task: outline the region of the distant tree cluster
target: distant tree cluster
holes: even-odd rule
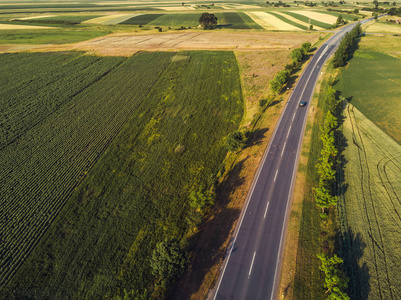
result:
[[[282,6],[283,7],[290,7],[290,5],[285,3],[281,1],[275,2],[277,3],[273,2],[266,1],[266,4],[271,6],[278,7]]]
[[[359,22],[350,32],[345,35],[340,44],[339,47],[335,53],[333,60],[333,65],[335,68],[339,67],[344,66],[348,58],[349,54],[352,50],[352,48],[355,42],[358,37],[362,32],[362,30]]]
[[[389,15],[393,15],[400,16],[401,18],[401,7],[397,8],[393,7],[389,9],[387,13]]]
[[[201,25],[204,30],[208,30],[215,29],[217,26],[217,17],[213,14],[205,12],[205,13],[202,14],[199,20],[199,24]]]

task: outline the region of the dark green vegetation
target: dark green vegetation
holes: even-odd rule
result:
[[[202,27],[204,30],[208,30],[215,29],[217,25],[217,17],[213,14],[212,14],[205,12],[204,14],[203,12],[199,19],[199,23]]]
[[[178,53],[141,53],[130,58],[99,58],[79,55],[19,54],[1,57],[4,61],[1,74],[9,74],[5,66],[13,70],[12,76],[26,78],[25,85],[6,77],[3,86],[16,85],[14,89],[30,88],[30,83],[41,84],[40,94],[62,95],[71,88],[65,77],[56,77],[54,85],[46,85],[45,81],[49,76],[37,77],[42,73],[49,74],[49,68],[60,68],[65,71],[63,63],[68,67],[81,62],[94,61],[90,66],[73,69],[96,74],[93,80],[74,92],[48,114],[40,113],[42,122],[27,130],[21,123],[21,135],[15,134],[13,143],[1,151],[3,169],[2,188],[8,191],[8,198],[1,203],[9,227],[3,229],[8,234],[6,246],[15,250],[6,253],[21,253],[17,260],[3,260],[3,266],[17,267],[19,260],[25,260],[29,251],[41,235],[46,234],[4,292],[3,298],[9,298],[12,294],[18,298],[84,298],[95,299],[126,294],[163,296],[166,292],[165,280],[160,281],[151,268],[152,254],[158,243],[167,240],[180,240],[180,248],[187,251],[190,244],[185,235],[197,224],[199,211],[191,206],[190,193],[212,187],[226,153],[225,140],[229,133],[236,130],[242,117],[242,96],[236,60],[233,52],[182,52]],[[28,73],[21,73],[26,67],[24,60],[33,64]],[[54,59],[53,63],[43,63],[42,70],[40,62],[48,57]],[[10,112],[8,117],[15,122],[17,114]],[[16,102],[23,104],[25,99],[20,97]],[[69,76],[76,78],[77,70]],[[61,208],[57,218],[51,222]]]
[[[401,60],[393,56],[370,49],[364,46],[354,54],[352,61],[347,68],[343,72],[341,77],[335,87],[340,90],[345,98],[368,118],[372,121],[401,145],[401,125],[399,112],[401,108],[400,97],[401,91],[400,87],[401,79]]]
[[[259,25],[252,20],[247,14],[240,12],[226,12],[222,13],[218,13],[214,14],[216,15],[218,19],[218,23],[219,27],[225,28],[236,29],[263,29]]]
[[[120,23],[120,24],[131,25],[146,25],[151,22],[158,18],[163,16],[163,14],[146,14],[142,15],[136,16],[125,21]]]
[[[334,55],[333,60],[333,65],[335,68],[344,66],[349,57],[354,50],[359,36],[362,32],[362,30],[359,21],[358,24],[348,33],[343,37],[339,46]]]

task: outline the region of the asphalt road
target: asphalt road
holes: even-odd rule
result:
[[[274,299],[279,279],[281,257],[288,213],[303,135],[307,117],[310,100],[323,64],[332,55],[345,32],[350,30],[356,24],[352,24],[338,31],[338,32],[318,49],[304,71],[287,103],[278,125],[263,158],[249,195],[231,244],[227,252],[223,268],[214,291],[214,299],[244,299],[248,300],[269,299]],[[298,106],[301,100],[309,103],[303,107]]]

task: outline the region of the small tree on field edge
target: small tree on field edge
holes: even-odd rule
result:
[[[204,13],[203,13],[199,19],[199,23],[202,27],[205,30],[209,29],[213,29],[217,27],[217,17],[213,14],[211,14],[206,12]]]

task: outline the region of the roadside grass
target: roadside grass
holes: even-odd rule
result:
[[[396,141],[401,144],[401,121],[399,113],[401,109],[400,94],[401,96],[401,59],[376,51],[380,49],[372,50],[368,45],[374,41],[364,42],[367,38],[363,38],[360,44],[360,49],[355,52],[353,57],[346,69],[344,69],[341,77],[335,87],[339,90],[346,99],[362,113]],[[375,40],[376,47],[382,44],[379,38],[369,38]],[[397,48],[393,48],[395,53]],[[398,37],[392,37],[394,40]]]
[[[270,14],[285,22],[286,23],[290,24],[290,25],[294,26],[303,30],[307,30],[308,29],[307,26],[305,26],[296,22],[292,21],[280,14],[275,13],[270,11],[269,14]],[[289,12],[282,12],[287,14]]]
[[[326,29],[328,29],[332,26],[331,25],[311,18],[309,18],[303,15],[292,12],[286,11],[282,12],[286,14],[287,14],[303,22],[308,23],[310,19],[310,24]]]
[[[192,51],[176,53],[141,53],[125,60],[121,66],[106,75],[111,81],[102,79],[79,95],[82,105],[90,95],[97,95],[94,101],[99,102],[97,98],[108,99],[115,104],[123,102],[132,103],[125,113],[130,117],[125,122],[108,107],[101,106],[103,114],[125,125],[104,152],[96,153],[100,158],[93,168],[89,170],[43,238],[2,296],[6,298],[92,298],[124,296],[124,290],[138,295],[151,286],[154,280],[149,263],[155,245],[166,238],[181,240],[183,247],[190,247],[190,241],[186,239],[192,235],[193,225],[189,217],[188,195],[202,185],[206,187],[213,185],[227,152],[225,148],[225,136],[237,129],[243,114],[242,95],[237,64],[233,52]],[[77,108],[66,112],[73,120],[93,120],[95,125],[81,128],[97,128],[98,118],[90,115],[78,119],[73,113],[81,111]],[[101,135],[94,134],[89,130],[81,130],[75,134],[87,134],[102,139],[103,131],[99,128]],[[70,144],[68,136],[65,143]]]
[[[322,223],[320,216],[320,210],[317,206],[313,194],[313,188],[318,186],[319,180],[319,175],[316,170],[315,166],[319,158],[322,145],[320,138],[320,131],[319,127],[323,126],[324,112],[327,110],[325,101],[326,93],[329,87],[329,78],[333,73],[333,69],[331,63],[326,68],[325,75],[320,84],[319,93],[314,95],[314,112],[313,123],[307,124],[306,132],[310,132],[309,143],[305,147],[309,146],[308,149],[303,148],[302,155],[308,155],[307,164],[305,168],[306,177],[302,202],[302,208],[300,225],[299,229],[298,246],[296,257],[296,262],[295,275],[293,285],[293,296],[289,295],[290,299],[325,299],[323,286],[324,280],[324,274],[319,270],[320,261],[316,255],[325,251],[334,245],[333,217],[329,218],[326,223]],[[291,281],[288,286],[292,288]]]
[[[399,241],[401,234],[401,203],[400,199],[401,191],[400,177],[401,173],[401,146],[390,137],[359,111],[352,104],[348,104],[344,112],[346,118],[343,127],[343,132],[346,142],[346,147],[343,154],[345,159],[344,170],[344,183],[340,192],[341,197],[339,203],[340,215],[342,219],[342,244],[346,270],[350,278],[349,293],[351,299],[398,299],[401,292],[401,288],[399,284],[401,280],[401,245]]]

